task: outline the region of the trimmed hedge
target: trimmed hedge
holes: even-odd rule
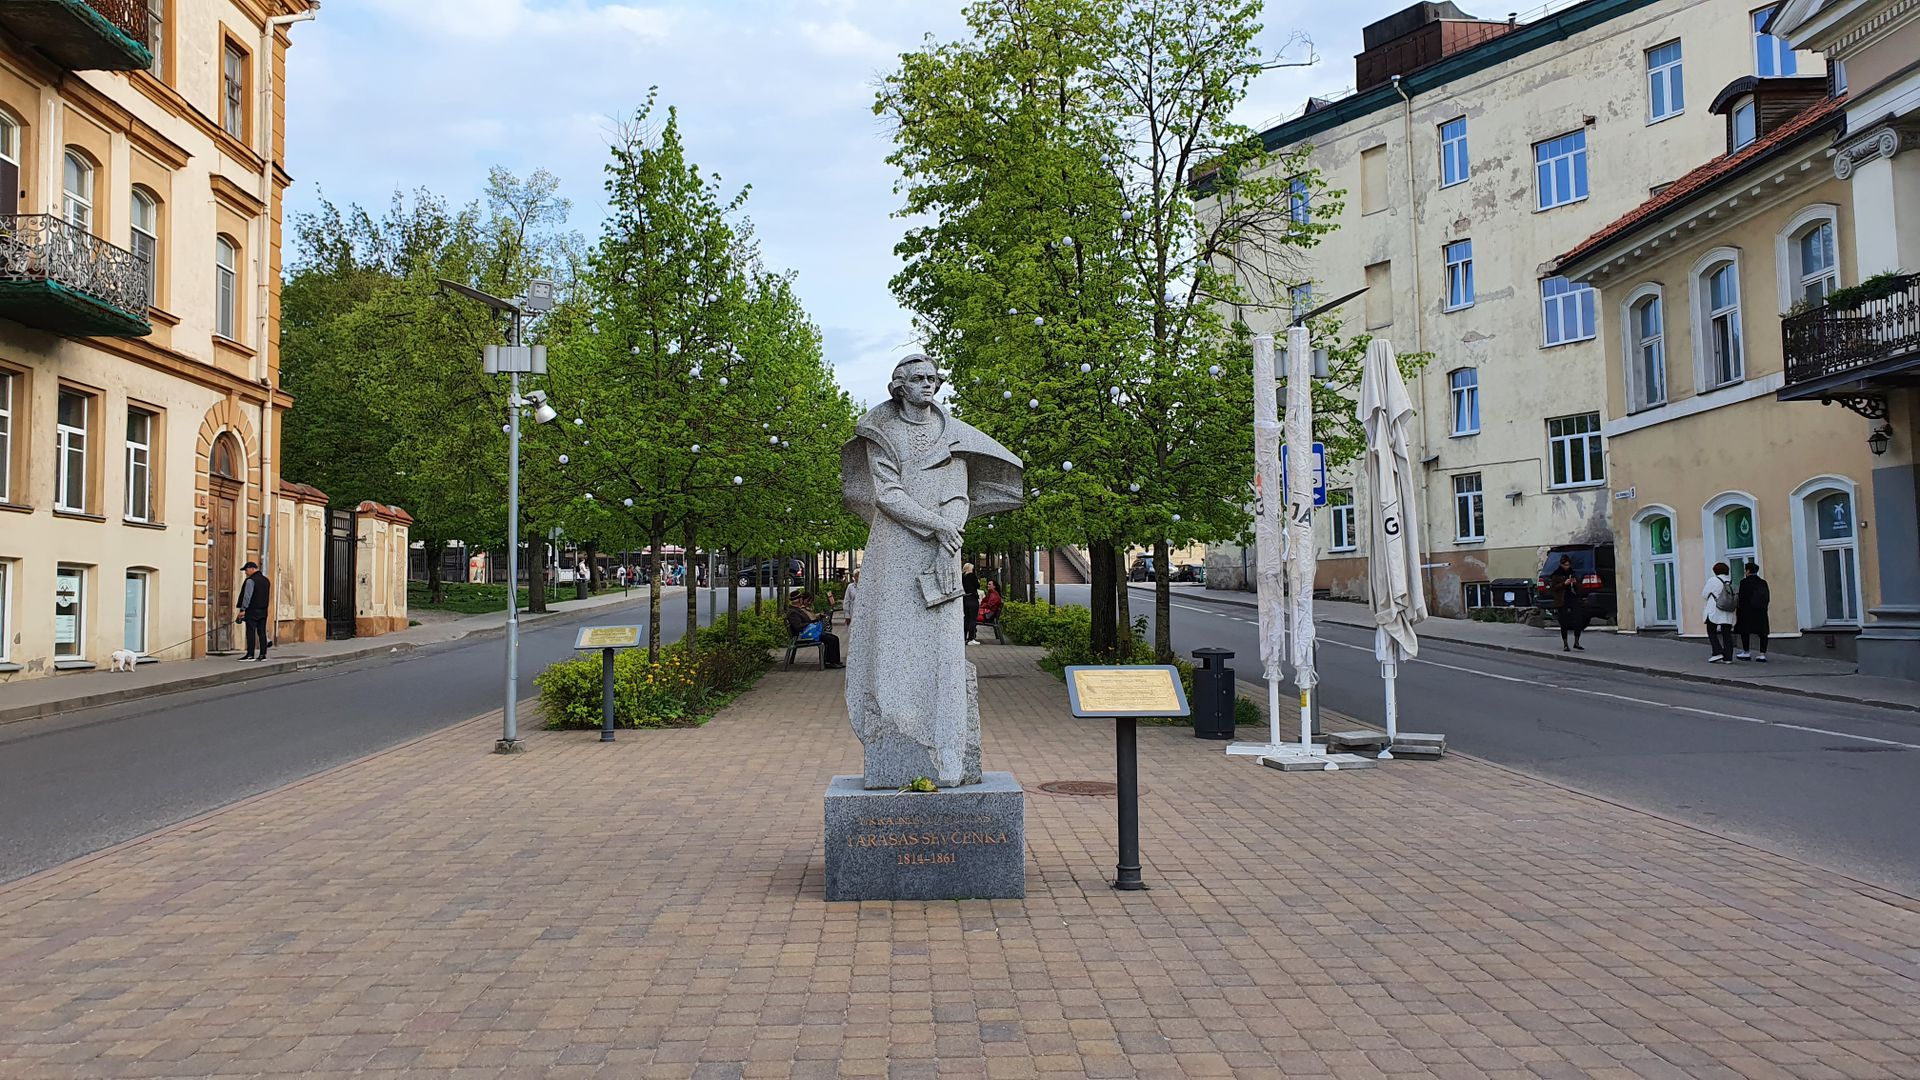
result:
[[[724,619],[698,630],[695,657],[689,660],[684,640],[665,647],[658,662],[649,662],[644,649],[620,650],[615,659],[615,726],[627,728],[666,728],[699,726],[773,667],[773,651],[788,644],[785,623],[769,611],[757,616],[745,610],[739,614],[737,641],[728,642]],[[536,677],[548,729],[598,729],[602,723],[602,658],[596,651],[551,665]]]

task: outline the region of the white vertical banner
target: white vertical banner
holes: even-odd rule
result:
[[[1274,340],[1264,333],[1253,338],[1253,390],[1254,402],[1256,590],[1261,664],[1269,689],[1270,745],[1280,745],[1278,688],[1285,675],[1287,628],[1283,554],[1285,525],[1280,458],[1281,427],[1278,416],[1278,382],[1275,367]]]
[[[1284,426],[1285,439],[1288,446],[1286,515],[1287,579],[1290,612],[1289,641],[1296,683],[1305,695],[1317,682],[1314,663],[1313,593],[1316,563],[1312,521],[1315,473],[1313,452],[1312,379],[1312,360],[1309,330],[1298,324],[1289,328],[1287,358],[1287,401]],[[1303,743],[1310,744],[1310,718],[1302,716]]]

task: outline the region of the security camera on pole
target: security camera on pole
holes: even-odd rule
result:
[[[439,286],[511,315],[508,345],[487,345],[483,352],[483,370],[489,374],[508,373],[510,380],[508,429],[509,439],[508,497],[509,501],[508,544],[508,606],[506,626],[506,679],[502,735],[496,744],[495,753],[515,753],[524,749],[517,737],[518,563],[520,410],[532,407],[536,423],[548,423],[557,417],[544,391],[536,390],[523,397],[520,392],[520,375],[545,375],[548,369],[545,345],[522,346],[522,317],[538,316],[554,308],[554,283],[540,278],[530,282],[525,295],[508,300],[448,279],[439,279]]]

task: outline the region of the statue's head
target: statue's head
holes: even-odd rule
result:
[[[933,361],[923,354],[916,353],[904,358],[896,365],[888,386],[890,397],[896,401],[905,401],[917,404],[930,404],[945,382]]]

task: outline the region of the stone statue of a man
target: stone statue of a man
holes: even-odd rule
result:
[[[934,399],[944,382],[932,360],[916,353],[897,364],[889,385],[890,400],[864,414],[841,454],[844,503],[871,525],[846,664],[846,701],[854,731],[864,746],[864,784],[867,789],[896,788],[925,776],[942,787],[981,782],[980,731],[974,668],[965,658],[960,578],[961,533],[969,518],[1019,507],[1023,500],[1022,462],[992,438],[951,416]]]

